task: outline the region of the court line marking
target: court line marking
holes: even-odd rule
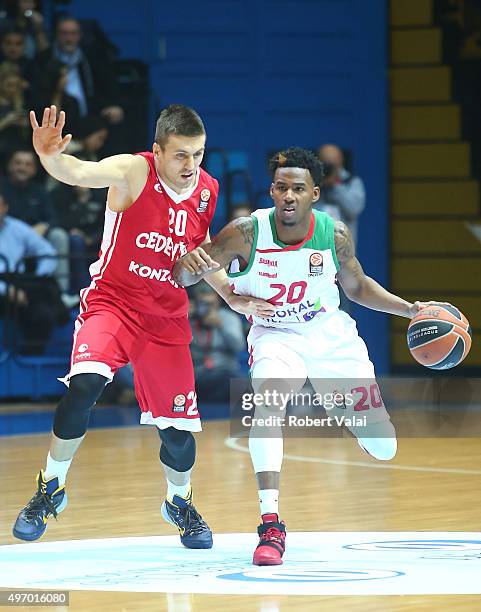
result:
[[[382,462],[374,463],[359,461],[338,460],[330,459],[325,459],[318,457],[308,457],[288,454],[284,454],[282,458],[294,461],[326,464],[331,465],[340,465],[367,468],[421,472],[481,475],[481,470],[477,470],[450,468],[440,468],[416,466],[397,464],[391,464]],[[239,444],[238,440],[228,437],[223,441],[228,448],[249,454],[248,448]]]

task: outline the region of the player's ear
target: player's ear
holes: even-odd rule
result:
[[[152,149],[154,156],[155,156],[159,155],[160,151],[160,145],[156,142],[154,142],[152,148]]]
[[[313,192],[313,203],[318,201],[320,197],[320,188],[319,186],[315,186]]]
[[[269,192],[272,199],[274,199],[273,195],[274,187],[274,183],[271,183],[270,189]]]

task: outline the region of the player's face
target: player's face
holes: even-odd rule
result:
[[[295,226],[304,221],[311,211],[312,204],[319,199],[320,193],[319,187],[315,186],[310,173],[307,169],[301,168],[278,168],[275,173],[274,181],[271,186],[270,193],[275,205],[277,219],[285,226]]]
[[[206,136],[204,135],[193,137],[171,135],[163,147],[154,142],[153,150],[157,171],[159,175],[171,188],[180,193],[191,188],[195,180],[198,169],[202,161],[205,149]]]

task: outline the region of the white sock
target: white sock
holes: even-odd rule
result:
[[[72,462],[72,459],[64,461],[55,461],[48,452],[46,467],[44,473],[45,478],[48,480],[54,477],[57,477],[59,481],[59,485],[61,486],[65,484],[67,473],[69,469]]]
[[[279,514],[278,508],[280,503],[278,501],[279,497],[279,490],[271,489],[264,489],[258,491],[259,495],[259,499],[260,505],[261,515],[268,514]]]
[[[167,487],[168,485],[167,494],[167,500],[172,501],[174,495],[177,495],[185,499],[189,496],[191,489],[190,478],[187,483],[183,485],[176,485],[167,480]]]

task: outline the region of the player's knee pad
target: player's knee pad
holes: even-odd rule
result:
[[[100,396],[107,382],[107,378],[99,374],[91,373],[77,374],[70,379],[68,391],[59,403],[54,417],[53,432],[59,438],[67,440],[79,438],[85,434],[87,429],[91,409]]]
[[[194,437],[190,431],[177,430],[173,427],[169,427],[165,429],[158,429],[159,436],[162,442],[160,452],[160,459],[163,464],[178,472],[186,472],[191,469],[195,461],[196,446]]]
[[[397,441],[395,437],[391,438],[362,438],[358,439],[359,445],[369,454],[377,460],[386,461],[393,459],[397,451]]]

